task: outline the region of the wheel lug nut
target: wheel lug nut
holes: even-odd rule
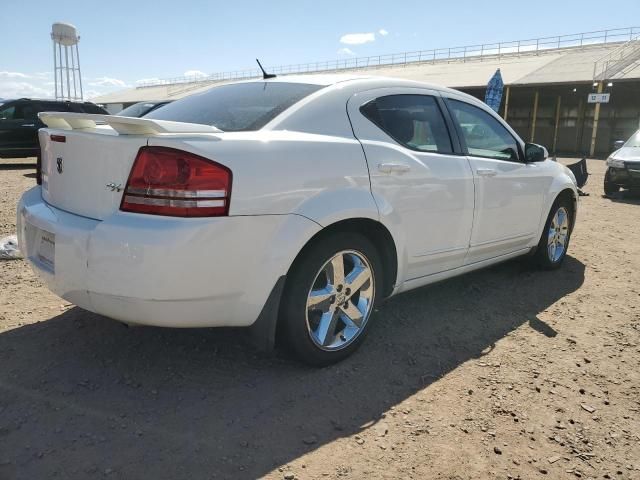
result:
[[[340,292],[342,291],[343,287],[342,285],[338,285],[337,287],[337,291]]]
[[[348,296],[351,292],[350,288],[347,288],[345,291],[345,292]]]

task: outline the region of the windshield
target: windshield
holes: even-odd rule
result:
[[[629,140],[625,143],[624,147],[640,147],[640,130],[639,130],[634,134],[633,134]]]
[[[139,102],[124,109],[115,115],[117,116],[140,117],[146,113],[154,107],[156,103],[150,102]]]
[[[271,82],[251,82],[225,85],[213,88],[203,93],[190,96],[172,103],[148,114],[145,118],[211,125],[225,131],[247,131],[260,129],[279,114],[303,98],[318,90],[324,86],[295,83]]]

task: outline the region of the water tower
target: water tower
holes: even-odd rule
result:
[[[74,25],[66,23],[57,22],[52,25],[51,37],[53,42],[54,69],[55,85],[55,98],[58,100],[83,100],[82,84],[78,46],[80,38]]]

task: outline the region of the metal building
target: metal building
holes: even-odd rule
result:
[[[483,99],[487,82],[500,67],[505,86],[500,112],[525,140],[543,144],[555,155],[607,156],[616,140],[625,139],[640,127],[640,27],[629,28],[508,42],[428,50],[314,63],[269,67],[268,71],[279,75],[330,72],[356,72],[366,75],[383,75],[434,83],[459,89]],[[207,77],[166,79],[92,99],[114,112],[135,102],[179,98],[205,90],[216,84],[261,76],[257,69],[218,73]],[[600,103],[592,103],[594,93]]]

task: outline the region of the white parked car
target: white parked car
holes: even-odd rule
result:
[[[546,158],[546,149],[523,141],[500,117],[478,100],[454,90],[410,81],[376,77],[294,76],[226,84],[174,102],[141,118],[51,112],[39,115],[48,128],[41,130],[42,184],[24,193],[18,208],[19,243],[30,264],[54,293],[83,308],[127,323],[171,327],[251,326],[266,346],[272,344],[277,329],[300,359],[319,366],[347,357],[361,344],[370,325],[374,305],[386,297],[518,256],[532,254],[544,268],[558,268],[565,256],[576,215],[578,194],[573,176],[565,167]]]

